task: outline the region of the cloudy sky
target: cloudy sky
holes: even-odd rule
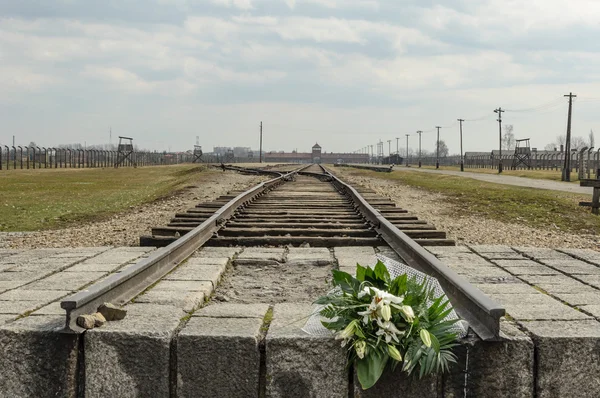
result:
[[[457,118],[471,120],[464,123],[464,150],[489,150],[498,146],[498,126],[492,109],[505,107],[504,123],[513,124],[516,138],[532,138],[532,146],[542,148],[566,130],[567,100],[562,96],[571,91],[577,94],[573,118],[574,135],[587,136],[591,128],[599,131],[600,100],[600,1],[594,0],[449,0],[444,2],[399,0],[37,0],[0,0],[0,144],[10,144],[15,134],[17,146],[34,141],[40,146],[80,142],[90,144],[108,143],[110,134],[132,136],[141,148],[187,150],[193,146],[197,135],[205,150],[217,146],[258,146],[260,121],[264,122],[264,149],[307,151],[317,140],[325,151],[353,151],[384,140],[386,155],[389,141],[401,136],[400,147],[404,147],[409,132],[410,147],[418,145],[416,130],[424,130],[422,148],[434,148],[436,124],[442,126],[441,135],[453,153],[459,152]]]

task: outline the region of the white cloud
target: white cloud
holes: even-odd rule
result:
[[[252,1],[253,0],[210,0],[212,3],[218,5],[230,8],[232,7],[244,10],[248,10],[253,8]]]

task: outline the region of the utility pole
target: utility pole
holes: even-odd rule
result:
[[[501,114],[506,111],[501,109],[501,107],[497,108],[499,109],[494,110],[495,113],[498,113],[498,117],[497,121],[499,122],[499,158],[498,169],[498,173],[502,173],[503,169],[502,160],[502,133],[501,128],[502,118]]]
[[[460,168],[461,172],[464,172],[464,161],[463,154],[462,135],[462,124],[464,121],[464,119],[456,119],[459,121],[460,125],[460,158]]]
[[[569,95],[564,95],[564,97],[569,97],[568,119],[567,126],[567,132],[565,146],[565,155],[564,166],[562,174],[562,181],[570,181],[571,163],[571,129],[572,107],[572,99],[577,96],[569,92]]]
[[[387,140],[388,144],[388,164],[391,164],[391,140]]]
[[[405,133],[407,142],[406,149],[406,167],[408,167],[409,163],[409,149],[408,138],[410,135],[411,134],[406,134]]]
[[[418,166],[420,169],[421,165],[421,137],[422,131],[418,130],[417,133],[419,136],[419,157]]]
[[[399,139],[400,138],[396,137],[397,144],[397,148],[396,153],[399,157],[399,147],[398,142],[399,144]]]
[[[437,140],[436,157],[436,169],[439,169],[439,131],[441,127],[442,126],[436,126],[437,132]]]
[[[262,129],[262,120],[260,123],[260,138],[259,155],[259,163],[262,163],[262,138],[263,134]]]

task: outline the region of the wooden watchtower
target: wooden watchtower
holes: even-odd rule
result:
[[[521,164],[528,169],[531,169],[531,157],[530,138],[525,138],[527,139],[522,139],[516,140],[516,144],[515,151],[512,164],[512,170],[517,169]]]

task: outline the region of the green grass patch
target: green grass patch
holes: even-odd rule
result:
[[[15,170],[0,172],[0,231],[30,231],[63,227],[78,222],[99,220],[141,204],[151,202],[181,189],[190,184],[198,184],[204,176],[214,172],[207,170],[205,166],[193,165],[174,165],[133,168]]]
[[[562,170],[534,170],[520,169],[516,170],[504,169],[502,175],[548,180],[555,181],[561,181],[562,174]],[[497,169],[483,168],[466,168],[465,166],[464,171],[469,172],[487,174],[498,174]],[[440,166],[440,170],[456,171],[460,172],[460,166]],[[579,184],[578,173],[574,170],[570,176],[571,181],[569,182]],[[422,168],[435,170],[435,166],[422,166]],[[396,170],[403,166],[396,166],[395,169]],[[592,173],[591,178],[596,176]],[[414,164],[412,167],[416,167]]]
[[[427,191],[439,193],[446,196],[446,201],[455,206],[459,214],[477,216],[501,221],[526,225],[537,228],[557,229],[574,233],[584,233],[597,234],[600,230],[600,217],[591,214],[589,208],[585,208],[578,205],[579,201],[591,201],[591,195],[569,193],[565,192],[520,187],[491,183],[468,178],[449,175],[399,171],[391,173],[378,173],[373,171],[354,169],[344,169],[345,174],[396,181],[400,184],[404,184]]]

